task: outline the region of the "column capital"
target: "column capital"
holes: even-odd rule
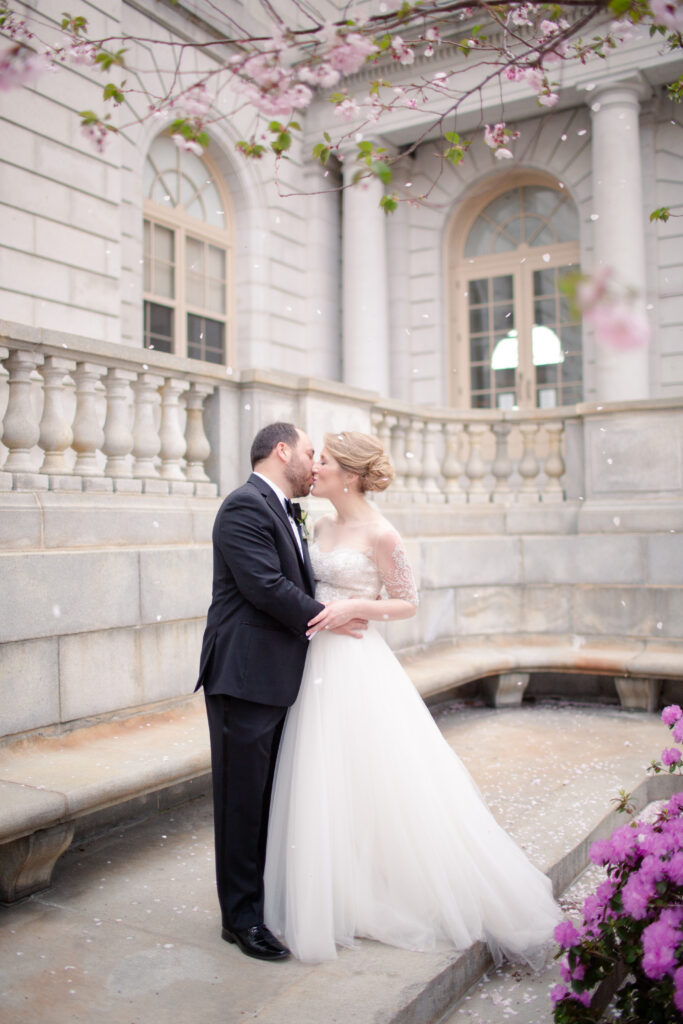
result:
[[[614,76],[605,78],[598,82],[590,89],[583,85],[578,85],[578,91],[585,93],[585,103],[592,108],[596,101],[600,103],[600,110],[611,104],[635,103],[637,106],[653,97],[653,90],[641,72],[636,72],[630,75],[623,77]]]

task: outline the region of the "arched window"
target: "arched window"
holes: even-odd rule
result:
[[[145,165],[144,192],[144,315],[143,335],[145,347],[217,363],[225,363],[230,353],[230,327],[231,223],[228,195],[218,173],[213,170],[209,160],[179,149],[168,136],[160,136],[151,145]]]
[[[578,216],[575,205],[565,191],[542,176],[530,181],[528,177],[518,182],[509,180],[505,191],[468,205],[456,216],[449,243],[454,271],[451,277],[452,301],[453,404],[475,408],[545,408],[577,403],[583,399],[582,329],[560,287],[563,276],[579,269]]]

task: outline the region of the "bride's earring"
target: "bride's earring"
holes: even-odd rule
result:
[[[347,487],[346,484],[343,488],[343,492],[346,493],[350,492],[349,491],[348,485]]]

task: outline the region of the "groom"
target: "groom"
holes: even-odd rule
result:
[[[297,697],[307,650],[306,625],[325,607],[314,599],[314,580],[307,548],[291,498],[307,495],[312,482],[313,446],[305,433],[289,423],[272,423],[259,431],[251,446],[252,473],[247,483],[227,496],[219,509],[213,531],[213,591],[203,641],[197,687],[204,687],[210,736],[213,788],[217,885],[222,915],[222,937],[256,959],[279,961],[290,953],[263,924],[263,880],[269,807],[276,757],[287,708]],[[337,631],[358,637],[366,624],[353,619]]]

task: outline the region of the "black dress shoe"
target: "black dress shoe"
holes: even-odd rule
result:
[[[236,944],[245,955],[258,959],[268,961],[284,960],[290,956],[290,951],[284,946],[262,925],[258,924],[245,929],[233,930],[222,927],[222,938],[228,942]]]

